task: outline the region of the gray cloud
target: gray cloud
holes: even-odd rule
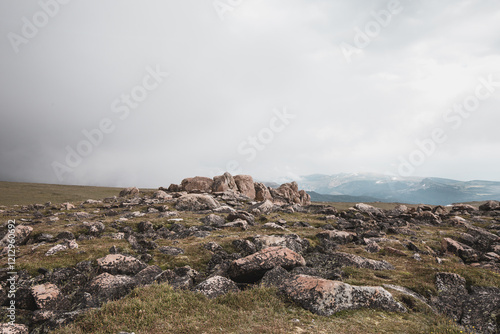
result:
[[[442,118],[452,106],[474,93],[480,78],[493,74],[495,82],[500,82],[500,45],[498,39],[500,8],[495,1],[400,1],[401,10],[348,64],[340,48],[341,43],[354,44],[356,26],[363,30],[374,18],[372,13],[386,10],[390,1],[333,1],[317,0],[243,1],[220,20],[210,1],[90,1],[74,0],[61,6],[53,18],[15,52],[8,37],[10,32],[22,36],[23,16],[32,21],[42,5],[56,0],[26,1],[5,0],[0,3],[0,111],[0,179],[7,180],[74,184],[163,186],[191,175],[212,175],[237,161],[240,170],[262,180],[315,173],[360,172],[398,173],[399,156],[408,158],[418,147],[414,141],[429,138],[434,128],[442,128],[448,138],[414,171],[414,175],[499,180],[500,157],[496,153],[500,139],[496,126],[499,122],[500,86],[454,129]],[[85,137],[82,131],[96,129],[104,118],[110,118],[114,127],[79,165],[59,180],[51,167],[54,160],[64,165],[67,145],[74,149]],[[112,103],[142,84],[148,68],[157,67],[170,74],[122,121],[112,108]],[[284,109],[296,116],[250,161],[237,148],[270,126],[274,109]]]

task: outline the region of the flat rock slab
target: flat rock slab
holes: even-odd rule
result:
[[[405,307],[395,301],[393,297],[388,291],[381,287],[352,286],[342,282],[323,279],[316,277],[304,275],[297,275],[285,280],[281,285],[281,289],[284,294],[306,309],[318,315],[329,316],[340,311],[362,308],[375,308],[390,311],[406,312]]]

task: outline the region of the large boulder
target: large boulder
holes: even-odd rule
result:
[[[443,251],[452,253],[460,257],[463,261],[468,262],[474,262],[478,260],[479,256],[476,251],[472,248],[466,245],[454,240],[450,238],[444,238],[441,243]]]
[[[195,211],[212,210],[216,208],[220,207],[220,205],[214,198],[209,195],[195,194],[188,194],[184,195],[177,199],[175,206],[176,210],[187,211]]]
[[[148,266],[145,263],[133,257],[119,254],[110,254],[102,258],[97,259],[97,263],[99,268],[101,272],[106,272],[114,275],[118,274],[129,275],[134,275],[138,273],[142,270]]]
[[[11,233],[7,233],[0,241],[0,248],[5,247],[11,243],[11,239],[14,243],[17,247],[26,243],[33,230],[33,228],[29,226],[19,225],[17,225],[13,230],[13,234]]]
[[[202,282],[195,287],[195,291],[199,292],[203,294],[210,299],[212,299],[230,292],[238,292],[239,288],[237,287],[236,283],[227,278],[219,276],[214,276]]]
[[[280,266],[286,269],[291,269],[298,266],[304,266],[306,263],[303,257],[299,254],[285,247],[270,247],[265,249],[244,258],[238,259],[232,262],[229,268],[228,273],[231,278],[238,282],[257,282],[265,273],[265,272],[277,266]]]
[[[245,196],[251,199],[255,199],[256,194],[254,184],[253,178],[249,175],[236,175],[234,178],[238,191]]]
[[[449,316],[458,322],[462,318],[463,308],[462,308],[465,298],[468,294],[466,287],[466,280],[458,274],[445,272],[436,273],[436,280],[435,284],[438,291],[438,297],[434,297],[432,301],[435,307],[445,314]]]
[[[88,295],[86,295],[86,306],[91,307],[96,307],[107,301],[120,299],[130,292],[137,284],[137,281],[131,277],[123,275],[117,275],[115,276],[108,273],[103,273],[92,280],[87,287]]]
[[[139,272],[134,277],[138,284],[143,285],[152,284],[157,276],[161,274],[162,272],[161,268],[155,265],[153,265],[147,267]]]
[[[296,275],[284,280],[279,287],[279,288],[286,296],[306,309],[318,315],[329,316],[340,311],[363,308],[374,308],[389,311],[406,312],[405,307],[394,300],[393,296],[386,290],[380,287],[353,286],[342,282],[323,279],[318,277],[303,275]]]
[[[183,179],[181,183],[181,187],[183,191],[192,192],[199,192],[206,193],[211,192],[214,181],[208,177],[204,177],[196,176],[197,177]]]
[[[267,200],[271,200],[273,199],[269,190],[269,188],[262,183],[254,183],[255,195],[255,199],[262,202]]]
[[[201,221],[203,224],[215,227],[219,227],[225,224],[226,222],[225,218],[223,216],[212,214],[208,215],[201,219]]]
[[[220,176],[215,176],[213,179],[212,191],[215,192],[238,191],[238,188],[233,177],[230,173],[227,172]]]
[[[172,199],[172,195],[167,194],[165,191],[161,190],[158,190],[153,193],[153,198],[157,199],[161,201],[164,201]]]
[[[63,297],[59,289],[56,285],[50,283],[47,283],[34,286],[31,289],[32,294],[39,309],[44,310],[54,310],[60,308],[60,304]]]

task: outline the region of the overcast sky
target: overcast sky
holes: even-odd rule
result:
[[[72,184],[156,187],[180,182],[182,178],[196,175],[213,176],[225,171],[248,174],[265,181],[316,173],[367,172],[395,175],[434,176],[463,180],[484,179],[500,181],[500,3],[496,0],[398,0],[265,0],[177,0],[45,0],[37,1],[1,0],[0,5],[0,180]]]

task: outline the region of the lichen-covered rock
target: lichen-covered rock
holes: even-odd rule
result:
[[[87,307],[94,307],[98,306],[104,302],[121,298],[128,294],[137,284],[136,280],[131,277],[123,275],[117,275],[115,276],[108,273],[103,273],[92,280],[86,289],[88,292],[86,303]]]
[[[202,282],[195,287],[195,291],[199,292],[203,294],[209,298],[212,299],[230,292],[238,292],[239,290],[236,283],[227,278],[219,276],[214,276]]]
[[[37,285],[31,288],[32,294],[39,309],[44,310],[54,310],[59,308],[59,305],[63,297],[59,289],[56,285],[49,283]]]
[[[0,326],[0,333],[5,334],[28,334],[30,329],[26,326],[21,324],[1,323]]]
[[[322,279],[317,277],[302,275],[297,275],[285,280],[279,288],[286,296],[306,309],[316,314],[327,316],[334,314],[340,311],[363,308],[375,308],[389,311],[406,312],[405,307],[395,301],[393,297],[388,291],[381,287],[353,286],[342,282]]]
[[[438,291],[438,296],[432,298],[432,302],[436,309],[452,318],[471,332],[494,334],[500,332],[500,327],[498,321],[500,314],[500,288],[492,287],[483,287],[471,286],[469,290],[466,287],[466,282],[464,278],[455,273],[441,272],[436,275],[436,287]]]
[[[0,248],[4,247],[10,244],[12,242],[9,240],[13,240],[14,244],[18,246],[25,244],[34,229],[30,226],[18,225],[12,230],[14,230],[13,234],[9,233],[6,234],[0,241]]]
[[[285,247],[270,247],[263,250],[243,258],[233,261],[230,266],[228,273],[231,278],[238,282],[254,282],[262,278],[265,272],[277,266],[281,266],[286,269],[291,269],[297,266],[304,266],[306,263],[303,257],[299,254]]]
[[[141,261],[133,257],[119,254],[110,254],[102,258],[97,259],[97,263],[99,268],[101,272],[109,273],[114,275],[118,274],[127,275],[134,275],[142,270],[148,266]]]
[[[155,265],[151,266],[149,266],[145,268],[138,273],[134,276],[138,284],[142,285],[151,284],[154,282],[156,277],[162,273],[162,272],[161,268]]]

